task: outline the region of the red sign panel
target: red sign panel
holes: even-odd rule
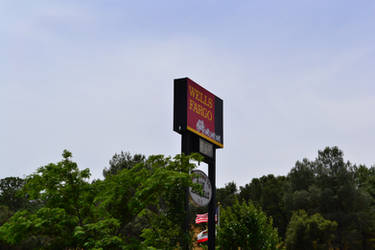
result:
[[[191,80],[187,78],[187,129],[198,134],[203,137],[211,141],[212,140],[219,142],[221,141],[220,136],[215,134],[215,95],[214,95]]]
[[[219,98],[196,83],[188,78],[174,79],[174,117],[173,130],[181,134],[185,133],[187,130],[210,142],[220,148],[223,148],[223,101]]]

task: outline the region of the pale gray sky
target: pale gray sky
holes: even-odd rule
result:
[[[0,155],[2,162],[0,177],[28,175],[43,165],[60,160],[63,149],[71,150],[80,168],[90,168],[94,178],[101,178],[102,170],[115,152],[128,151],[133,153],[174,155],[180,152],[180,136],[172,131],[173,78],[189,77],[224,100],[224,149],[217,151],[217,183],[219,187],[231,181],[244,186],[253,178],[268,174],[286,175],[297,160],[307,157],[313,160],[320,148],[336,145],[344,151],[346,160],[371,166],[375,161],[374,109],[375,105],[375,2],[371,0],[357,1],[332,0],[326,1],[297,0],[293,1],[171,1],[94,1],[90,0],[22,1],[0,0]]]

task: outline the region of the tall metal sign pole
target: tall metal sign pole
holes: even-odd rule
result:
[[[212,193],[212,198],[208,206],[208,240],[209,238],[208,245],[208,249],[210,250],[214,250],[215,248],[215,223],[216,203],[216,154],[216,150],[214,150],[213,153],[213,159],[208,164],[208,171],[209,179],[213,186]]]
[[[204,156],[204,160],[208,165],[208,176],[210,184],[212,188],[211,194],[211,198],[208,204],[208,250],[215,250],[215,223],[216,201],[216,148],[223,148],[223,101],[219,98],[190,79],[188,78],[174,79],[174,121],[173,130],[182,135],[181,152],[185,154],[190,154],[194,152],[199,152]],[[185,221],[185,230],[188,230],[188,215]],[[185,209],[189,209],[187,200]]]

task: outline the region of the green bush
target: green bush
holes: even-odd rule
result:
[[[247,202],[239,203],[237,200],[232,207],[223,208],[221,212],[220,225],[218,228],[218,242],[221,249],[238,249],[239,247],[242,249],[260,249],[265,250],[272,249],[276,249],[279,242],[278,231],[272,226],[272,219],[267,217],[264,212],[257,208],[251,203],[245,203]]]

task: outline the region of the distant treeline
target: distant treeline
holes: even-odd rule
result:
[[[128,153],[115,154],[109,162],[109,166],[103,170],[104,180],[89,181],[90,173],[89,169],[80,170],[68,151],[64,151],[62,160],[39,168],[32,174],[25,178],[9,177],[0,180],[0,249],[177,249],[187,246],[191,248],[195,240],[186,230],[184,222],[187,215],[185,209],[185,192],[188,187],[200,188],[192,182],[191,170],[196,167],[194,161],[202,159],[199,155],[186,156],[178,155],[173,158],[160,155],[147,157],[141,154],[132,155]],[[222,249],[375,249],[375,168],[344,162],[343,152],[336,147],[328,147],[319,152],[315,160],[304,159],[296,163],[287,176],[279,176],[269,175],[252,179],[250,183],[238,188],[234,181],[217,190],[217,201],[221,203],[220,224],[217,228],[217,244]],[[204,208],[192,210],[191,224],[196,213],[204,212]]]
[[[229,183],[217,190],[217,199],[223,207],[232,206],[237,200],[251,202],[256,206],[262,209],[267,215],[272,217],[273,223],[288,249],[327,249],[331,248],[342,249],[375,249],[375,167],[367,167],[363,165],[357,165],[344,161],[343,152],[336,147],[328,148],[318,152],[317,158],[313,161],[306,159],[297,162],[287,176],[275,176],[271,174],[260,178],[255,178],[249,183],[238,188],[234,182]]]

